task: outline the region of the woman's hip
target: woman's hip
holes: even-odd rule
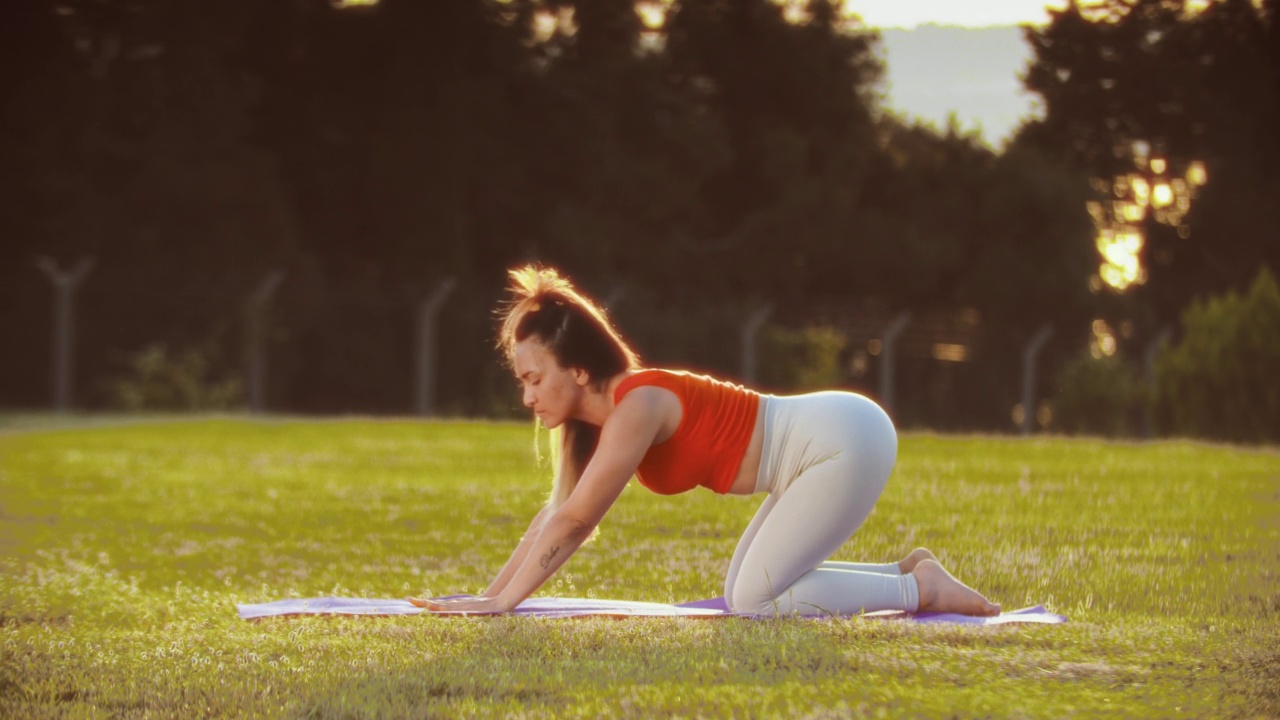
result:
[[[850,475],[888,475],[896,459],[897,434],[887,413],[872,400],[856,393],[839,391],[823,391],[799,395],[765,397],[765,432],[756,492],[778,492],[784,490],[795,478],[814,465],[833,462],[848,466]]]

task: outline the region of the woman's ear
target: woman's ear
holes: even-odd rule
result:
[[[571,373],[573,374],[575,383],[583,388],[591,383],[591,378],[589,374],[585,369],[579,368],[572,368]]]

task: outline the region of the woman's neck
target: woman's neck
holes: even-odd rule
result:
[[[612,411],[615,405],[614,397],[618,385],[625,379],[638,371],[632,370],[626,370],[611,377],[597,390],[596,383],[587,384],[578,412],[574,413],[574,418],[593,425],[602,426]]]

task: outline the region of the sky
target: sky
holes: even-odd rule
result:
[[[879,28],[911,28],[926,24],[954,25],[969,27],[979,27],[1028,23],[1042,25],[1048,21],[1047,6],[1059,9],[1066,6],[1065,0],[1047,3],[1043,0],[980,0],[967,2],[960,0],[846,0],[846,9],[859,15],[867,25]]]
[[[1041,26],[1049,21],[1047,8],[1062,9],[1068,5],[1067,0],[978,0],[966,2],[962,0],[845,0],[846,8],[862,17],[867,25],[879,28],[912,28],[927,24],[951,25],[969,27],[981,27],[1030,23]],[[1188,5],[1194,9],[1203,8],[1209,0],[1190,0]],[[1081,7],[1093,4],[1090,0],[1080,0]]]
[[[846,10],[860,16],[865,25],[882,30],[886,70],[885,102],[894,112],[943,127],[953,113],[964,130],[979,129],[985,141],[997,148],[1009,137],[1024,118],[1038,114],[1034,98],[1023,90],[1018,76],[1032,57],[1016,27],[1023,24],[1044,25],[1049,21],[1048,10],[1065,8],[1068,0],[979,0],[971,3],[958,0],[845,0]],[[1001,33],[944,33],[932,26],[975,28],[1005,28]]]
[[[1032,60],[1032,53],[1018,26],[1007,25],[978,28],[964,28],[929,24],[908,29],[882,28],[880,49],[886,65],[882,88],[884,105],[896,114],[927,122],[940,129],[945,128],[949,115],[954,115],[963,131],[978,130],[990,147],[999,148],[1026,118],[1040,115],[1037,96],[1026,92],[1019,77]]]

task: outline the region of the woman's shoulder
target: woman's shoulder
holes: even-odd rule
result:
[[[743,391],[747,389],[734,383],[705,374],[689,370],[665,368],[642,368],[631,371],[616,385],[614,393],[615,402],[634,389],[641,387],[657,387],[672,391],[682,397],[687,394],[728,389]]]
[[[615,407],[630,407],[633,412],[646,413],[655,413],[661,415],[677,412],[683,407],[686,393],[681,372],[655,368],[644,368],[631,371],[615,386],[614,393]]]
[[[615,387],[614,394],[615,402],[633,390],[640,387],[653,386],[669,389],[674,385],[678,384],[683,374],[682,372],[659,368],[640,368],[628,372]]]

